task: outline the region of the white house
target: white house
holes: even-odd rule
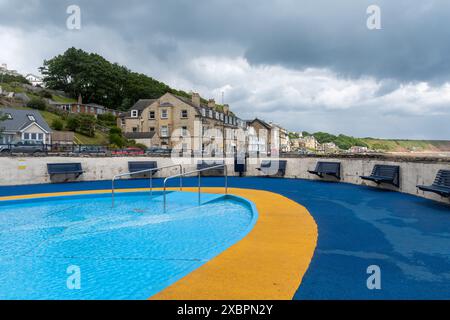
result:
[[[52,131],[49,126],[42,117],[38,111],[34,110],[21,110],[9,108],[0,108],[0,116],[2,120],[0,122],[0,144],[16,143],[22,141],[26,141],[41,142],[45,144],[51,144],[51,137]]]
[[[33,74],[29,74],[24,77],[34,86],[43,86],[43,79],[40,77]]]

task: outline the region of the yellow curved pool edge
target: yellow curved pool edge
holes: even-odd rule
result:
[[[253,230],[242,240],[185,277],[151,298],[155,300],[291,300],[299,287],[312,259],[317,244],[318,232],[316,223],[305,207],[281,195],[266,191],[246,189],[234,189],[229,189],[229,193],[245,198],[253,202],[257,207],[259,218]],[[222,193],[224,188],[204,188],[203,192],[214,193]]]
[[[309,266],[317,244],[318,232],[316,223],[305,207],[279,194],[261,190],[230,188],[228,193],[251,200],[255,205],[258,211],[259,217],[253,229],[245,238],[199,268],[161,292],[150,298],[156,300],[288,300],[292,299],[299,286]],[[111,193],[111,190],[90,190],[83,191],[48,193],[0,197],[0,201],[79,195],[100,194]],[[148,191],[148,187],[134,189],[119,189],[115,192],[141,192]],[[202,192],[213,193],[223,193],[223,188],[202,188]],[[184,191],[196,192],[198,188],[183,188]],[[155,187],[154,191],[162,191]],[[169,190],[178,190],[173,187]]]

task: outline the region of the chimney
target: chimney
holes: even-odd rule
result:
[[[194,93],[193,91],[192,96],[192,102],[196,107],[200,107],[200,101],[201,103],[200,96],[198,93]]]
[[[208,107],[214,109],[215,109],[216,106],[215,101],[214,99],[209,99],[208,103]]]
[[[224,104],[223,106],[223,110],[226,115],[228,115],[230,110],[230,108],[228,104]]]
[[[78,104],[81,105],[82,103],[82,98],[81,94],[79,94],[78,99]]]

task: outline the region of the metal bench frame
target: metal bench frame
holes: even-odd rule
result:
[[[327,162],[319,161],[316,165],[316,166],[315,170],[308,170],[309,173],[314,174],[322,178],[326,175],[334,176],[335,177],[339,180],[341,179],[341,173],[340,175],[341,167],[341,163],[339,162]]]
[[[360,176],[362,180],[367,180],[372,181],[378,184],[378,185],[382,183],[390,184],[398,188],[400,187],[400,167],[392,165],[382,165],[378,164],[374,166],[374,167],[370,176]],[[384,170],[388,170],[388,175],[385,174]]]
[[[443,197],[448,198],[450,197],[450,170],[439,170],[433,183],[431,186],[418,185],[417,188],[418,188],[423,191],[435,193]]]

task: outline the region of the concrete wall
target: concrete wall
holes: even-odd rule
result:
[[[378,187],[373,183],[360,179],[359,175],[370,175],[374,164],[385,164],[400,165],[400,177],[401,188],[398,190],[394,187],[383,184],[382,188],[390,189],[448,203],[450,201],[437,195],[423,192],[417,189],[416,185],[423,184],[427,185],[432,184],[438,170],[443,169],[450,170],[450,160],[441,161],[419,160],[412,159],[408,160],[397,160],[378,158],[330,158],[303,157],[283,159],[288,161],[287,167],[286,178],[293,178],[337,181],[333,178],[321,179],[315,175],[311,175],[306,171],[315,169],[317,161],[336,161],[341,162],[342,169],[341,176],[341,182]],[[170,165],[174,163],[170,158],[138,157],[109,158],[103,157],[84,157],[80,158],[72,157],[0,157],[0,185],[17,185],[47,183],[52,182],[47,172],[47,163],[81,162],[85,173],[78,179],[79,181],[110,180],[115,175],[128,172],[128,161],[157,161],[159,166]],[[256,169],[259,165],[259,160],[248,164],[247,176],[258,176],[262,174]],[[186,171],[195,170],[197,161],[194,159],[188,159],[183,165]],[[156,176],[167,176],[178,172],[177,168],[161,170]],[[229,175],[235,175],[231,158],[228,168]]]

